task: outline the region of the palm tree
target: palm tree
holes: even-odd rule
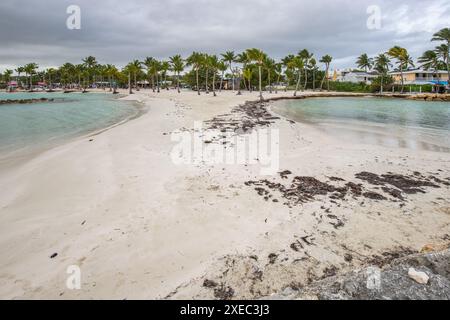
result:
[[[310,61],[310,69],[312,72],[312,88],[314,92],[316,88],[316,80],[315,75],[316,77],[316,72],[318,71],[317,62],[315,58],[312,58]]]
[[[237,55],[236,59],[236,63],[237,62],[242,64],[242,73],[244,73],[247,68],[247,67],[251,62],[251,58],[250,60],[246,51],[243,52]],[[247,88],[247,85],[245,81],[246,78],[244,76],[244,87]],[[251,83],[249,82],[248,90],[251,91]],[[240,92],[240,87],[239,90]]]
[[[13,73],[13,70],[7,69],[6,69],[3,74],[3,79],[10,91],[11,90],[13,89],[9,88],[9,82],[11,81],[11,77]]]
[[[390,63],[390,59],[384,54],[380,54],[375,58],[374,63],[374,67],[376,71],[380,74],[381,81],[380,82],[381,90],[380,88],[380,93],[383,94],[383,81],[384,77],[388,72],[391,65]]]
[[[223,86],[223,81],[225,73],[228,68],[228,67],[225,61],[221,60],[218,65],[218,69],[221,73],[220,85],[219,90],[221,93]]]
[[[446,65],[446,64],[449,59],[449,49],[447,44],[441,44],[435,48],[435,52],[437,56],[438,60],[438,65],[437,68],[442,65]],[[440,61],[439,59],[443,59],[441,60]]]
[[[109,85],[109,90],[110,92],[114,90],[112,88],[113,86],[112,84],[116,74],[117,74],[118,70],[117,69],[114,65],[108,64],[105,67],[105,75],[107,76]]]
[[[78,64],[74,66],[74,72],[78,79],[78,89],[82,88],[81,87],[81,79],[83,75],[84,71],[84,65],[82,64]]]
[[[188,66],[192,66],[196,73],[196,78],[197,90],[199,96],[200,94],[199,75],[199,71],[203,63],[204,57],[204,55],[200,53],[196,52],[194,52],[188,57],[187,62],[187,64]]]
[[[164,83],[166,90],[169,90],[169,87],[167,83],[167,74],[170,69],[170,62],[168,61],[162,61],[161,63],[161,67],[162,75],[161,75],[164,79]]]
[[[129,65],[129,72],[130,70],[134,77],[134,85],[136,89],[136,91],[139,91],[139,88],[137,82],[137,78],[138,74],[142,72],[142,62],[141,62],[138,60],[133,60]]]
[[[296,86],[294,93],[294,97],[298,95],[297,94],[300,84],[301,76],[301,72],[304,68],[305,64],[303,58],[298,55],[291,59],[291,60],[288,64],[289,69],[293,70],[297,75],[297,79]]]
[[[179,94],[180,92],[180,83],[179,79],[180,77],[180,73],[183,72],[185,65],[181,55],[176,55],[172,57],[170,57],[170,61],[173,72],[175,72],[177,79],[177,90]]]
[[[207,54],[203,54],[202,61],[202,66],[205,70],[205,79],[206,77],[205,84],[205,93],[208,94],[209,94],[209,90],[208,81],[209,71],[211,67],[210,62],[211,64],[210,56]]]
[[[231,73],[232,77],[232,90],[235,91],[235,81],[232,64],[234,61],[235,63],[237,58],[234,51],[227,51],[223,54],[221,54],[222,58],[223,61],[227,63]]]
[[[132,87],[131,79],[133,72],[134,74],[135,69],[132,63],[127,64],[123,70],[123,73],[127,75],[128,79],[128,88],[129,94],[133,94]]]
[[[266,56],[264,60],[264,67],[267,71],[268,75],[268,77],[269,93],[271,94],[272,93],[272,89],[271,74],[274,73],[275,73],[275,67],[276,63],[275,60]]]
[[[450,28],[445,28],[443,29],[442,29],[433,35],[432,41],[441,41],[446,42],[447,47],[446,62],[448,74],[449,84],[450,82],[450,63],[449,59],[450,53],[449,54],[450,44]]]
[[[304,50],[300,51],[298,55],[299,55],[302,60],[303,58],[304,64],[304,70],[305,80],[303,88],[306,90],[307,83],[308,77],[307,73],[307,69],[309,66],[310,62],[313,57],[313,54],[308,51],[307,49],[302,49]]]
[[[29,76],[29,90],[32,91],[32,79],[33,75],[36,71],[38,69],[38,65],[35,63],[30,63],[26,65],[25,64],[24,69],[25,73]]]
[[[19,67],[15,70],[18,74],[17,81],[18,82],[18,86],[21,86],[21,74],[25,72],[24,67]]]
[[[332,61],[333,58],[329,55],[326,55],[321,58],[320,62],[325,64],[326,68],[325,74],[323,80],[322,78],[321,86],[321,90],[323,89],[323,85],[326,78],[327,80],[327,88],[328,92],[330,90],[329,85],[329,76],[328,76],[330,65]]]
[[[425,70],[430,70],[437,71],[439,67],[440,63],[439,57],[436,51],[430,50],[424,52],[422,56],[418,58],[418,61]]]
[[[398,64],[401,76],[402,89],[401,91],[403,94],[404,90],[404,81],[403,72],[409,68],[409,66],[414,66],[412,59],[408,53],[406,49],[398,46],[395,46],[389,50],[387,54],[392,58],[396,59]]]
[[[359,57],[358,58],[356,62],[358,67],[359,68],[364,69],[367,73],[367,71],[372,69],[373,65],[373,59],[368,57],[368,55],[367,54],[363,54]]]
[[[247,65],[245,69],[243,69],[242,75],[244,79],[244,84],[246,79],[249,83],[249,87],[248,89],[251,93],[251,82],[253,71],[251,67],[252,67],[251,65]]]
[[[53,87],[52,82],[52,77],[56,72],[57,71],[53,68],[50,68],[46,70],[46,74],[48,75],[49,83],[49,88],[51,91]]]
[[[94,82],[95,82],[95,70],[98,64],[96,58],[92,56],[85,57],[87,58],[82,59],[83,65],[88,73],[89,73],[88,80],[88,86],[90,81],[90,77],[92,74]]]
[[[216,55],[207,56],[209,57],[207,58],[209,67],[213,74],[213,82],[212,86],[213,90],[213,96],[215,97],[217,96],[215,88],[216,87],[215,84],[216,74],[219,68],[219,60],[217,56]]]
[[[251,61],[254,61],[258,67],[259,81],[259,96],[261,101],[263,101],[262,88],[262,69],[266,55],[262,50],[254,48],[246,50],[247,54]]]
[[[286,71],[284,71],[287,83],[285,87],[285,92],[286,92],[289,85],[290,85],[291,79],[290,75],[292,75],[292,71],[293,71],[291,67],[292,63],[291,63],[295,56],[291,54],[282,59],[282,65],[284,66],[285,70]]]
[[[143,63],[145,66],[146,67],[148,76],[151,77],[152,89],[153,92],[155,92],[154,66],[155,59],[152,57],[147,57],[144,61]],[[150,78],[149,81],[150,83]]]
[[[277,84],[275,88],[275,92],[277,95],[278,91],[278,86],[280,82],[280,80],[282,73],[282,66],[283,66],[281,62],[277,62],[279,63],[275,63],[274,68],[274,72],[277,77],[277,81],[276,84]]]

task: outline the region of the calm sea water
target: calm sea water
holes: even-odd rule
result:
[[[16,93],[10,94],[3,91],[0,95],[0,100],[12,99],[25,99],[46,97],[55,98],[55,102],[48,102],[28,104],[16,104],[0,105],[0,160],[16,156],[20,156],[67,141],[76,137],[108,127],[126,119],[131,118],[139,114],[140,108],[135,104],[118,100],[112,95],[97,93],[82,94],[78,93],[67,94],[59,93]]]
[[[292,100],[280,101],[274,104],[273,110],[287,118],[297,121],[311,124],[331,135],[355,143],[375,144],[390,147],[406,148],[417,150],[428,150],[444,152],[450,152],[450,102],[431,102],[396,99],[366,97],[368,98],[316,98],[300,100]]]

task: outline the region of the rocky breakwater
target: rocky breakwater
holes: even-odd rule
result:
[[[433,101],[450,101],[450,94],[419,94],[415,95],[412,95],[407,97],[407,99],[414,100]]]
[[[37,98],[35,99],[14,99],[0,100],[0,105],[15,104],[29,104],[36,103],[49,102],[53,102],[56,100],[53,98]]]

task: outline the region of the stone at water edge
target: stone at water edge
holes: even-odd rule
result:
[[[415,281],[420,284],[424,284],[424,285],[428,284],[429,280],[429,276],[425,273],[423,272],[417,271],[413,268],[410,268],[408,272],[409,277]]]

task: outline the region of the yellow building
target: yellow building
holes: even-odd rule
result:
[[[439,70],[435,71],[429,70],[423,70],[420,69],[416,70],[412,70],[404,71],[403,74],[404,84],[420,85],[433,84],[440,83],[444,85],[448,85],[449,80],[447,71]],[[393,77],[395,84],[402,84],[401,78],[402,79],[400,72],[392,72],[389,74]]]

